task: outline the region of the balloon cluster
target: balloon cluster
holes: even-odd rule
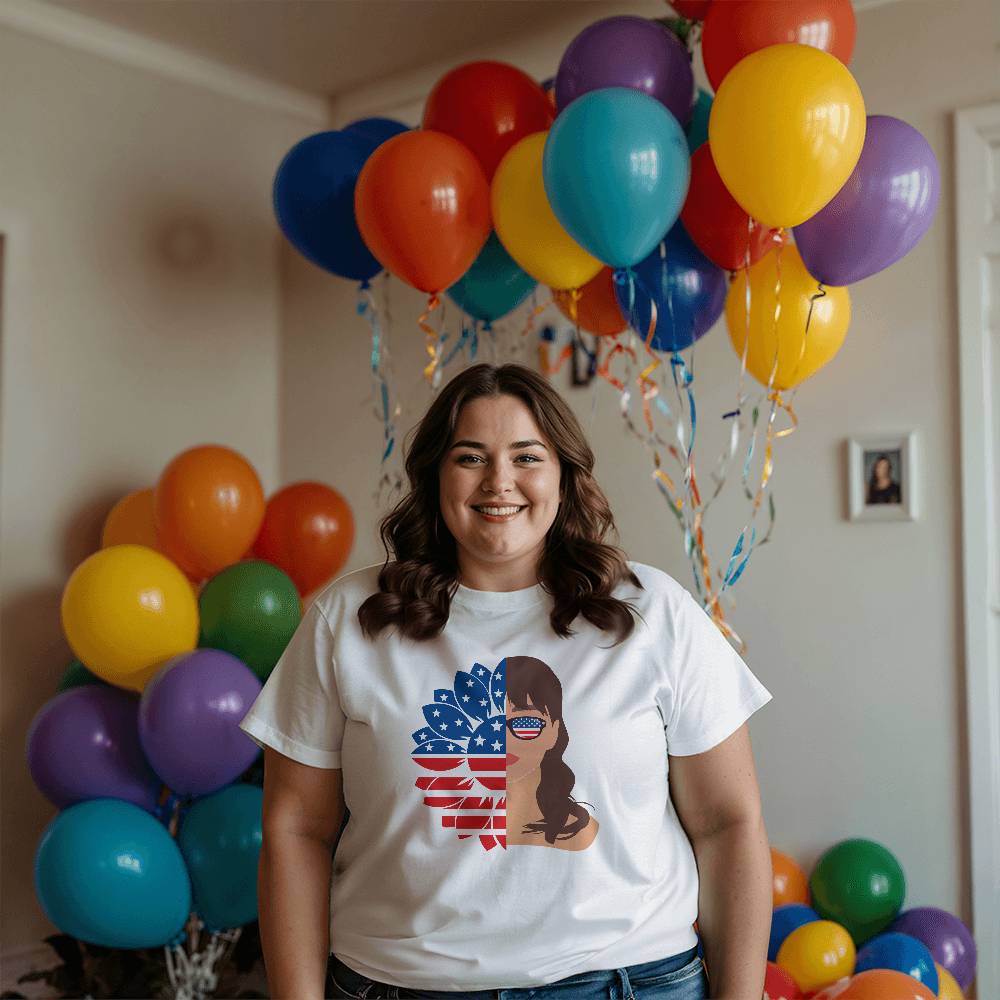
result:
[[[764,1000],[922,1000],[936,997],[961,1000],[975,977],[977,948],[969,930],[959,918],[937,907],[918,907],[902,911],[906,885],[904,874],[895,856],[881,844],[861,838],[840,841],[820,856],[809,878],[792,857],[772,847],[773,909]]]
[[[344,497],[321,482],[294,483],[265,500],[258,474],[243,456],[223,446],[207,445],[185,450],[167,465],[154,488],[131,493],[116,504],[105,521],[101,548],[83,561],[66,581],[61,606],[63,629],[75,656],[55,696],[35,714],[27,735],[27,763],[36,786],[60,810],[42,834],[35,856],[35,889],[48,918],[64,932],[96,945],[122,948],[177,947],[190,917],[218,937],[257,918],[256,876],[261,840],[262,793],[258,784],[241,780],[257,759],[260,748],[238,727],[300,622],[304,596],[326,582],[345,562],[353,540],[353,518]]]

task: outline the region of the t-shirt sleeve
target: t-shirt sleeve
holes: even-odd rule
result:
[[[670,671],[671,702],[664,714],[668,753],[675,756],[695,755],[711,749],[733,734],[755,712],[773,697],[722,634],[709,615],[687,592],[680,603],[676,625],[676,640]]]
[[[329,623],[317,605],[313,604],[303,618],[289,643],[239,727],[260,747],[268,746],[301,763],[321,768],[341,768],[341,749],[346,720],[336,682],[332,632]]]

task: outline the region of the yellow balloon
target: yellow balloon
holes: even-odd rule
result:
[[[860,157],[866,130],[866,112],[860,88],[847,68],[834,55],[802,44],[781,44],[765,47],[745,57],[726,75],[713,101],[709,123],[709,140],[713,161],[727,189],[744,210],[767,227],[792,227],[805,221],[830,202],[850,176]]]
[[[777,964],[790,974],[803,992],[813,992],[852,974],[856,957],[855,945],[850,934],[843,926],[831,921],[819,920],[801,926],[788,935],[781,946],[777,956]]]
[[[131,493],[119,500],[108,514],[102,531],[102,548],[123,544],[137,544],[158,550],[154,514],[154,490],[150,488]]]
[[[939,1000],[964,1000],[964,995],[959,985],[951,973],[935,961],[935,965],[938,975],[939,981],[938,996]]]
[[[507,152],[494,175],[491,188],[491,202],[494,227],[503,246],[520,267],[539,282],[555,289],[579,288],[596,275],[604,265],[574,241],[557,220],[544,189],[542,159],[547,131],[526,136]]]
[[[832,359],[843,344],[850,322],[851,308],[848,290],[843,287],[825,288],[825,295],[814,300],[811,320],[809,316],[810,299],[819,293],[819,284],[807,271],[795,246],[789,243],[780,250],[780,314],[776,328],[774,323],[779,260],[779,252],[773,252],[760,260],[749,269],[750,291],[750,338],[746,369],[765,387],[774,364],[777,343],[778,365],[772,386],[781,390],[791,388],[812,375]],[[729,289],[725,309],[730,340],[738,356],[742,357],[747,331],[746,295],[746,270],[737,271]]]
[[[75,655],[92,673],[120,687],[140,691],[167,658],[195,649],[199,633],[198,600],[186,575],[167,557],[145,546],[125,544],[102,549],[84,560],[70,576],[62,596],[61,613],[64,632]]]

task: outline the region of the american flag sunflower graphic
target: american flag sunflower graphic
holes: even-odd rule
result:
[[[424,805],[440,811],[441,827],[454,830],[460,840],[476,837],[487,851],[499,846],[506,850],[506,658],[492,670],[477,662],[469,671],[457,670],[452,689],[441,688],[434,691],[434,701],[422,707],[425,725],[412,734],[415,745],[410,757],[426,772],[416,778],[415,786],[423,792]]]

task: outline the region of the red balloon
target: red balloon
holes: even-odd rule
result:
[[[774,245],[771,230],[754,221],[753,228],[749,230],[749,216],[738,204],[726,188],[715,166],[708,143],[703,143],[692,156],[690,185],[681,216],[682,223],[696,245],[712,262],[731,272],[745,266],[747,249],[750,253],[750,264],[754,263],[766,254]]]
[[[768,1000],[802,1000],[803,994],[793,978],[788,972],[772,962],[768,962],[767,966],[764,989],[764,993]]]
[[[456,67],[439,80],[426,101],[422,127],[445,133],[459,140],[474,154],[490,182],[503,157],[510,148],[527,135],[548,130],[556,113],[543,88],[533,79],[516,67],[501,62],[478,61]]]
[[[848,65],[855,45],[856,23],[851,0],[726,0],[711,5],[703,26],[702,51],[705,68],[713,89],[717,92],[724,77],[745,56],[769,46],[782,43],[801,43],[830,53]]]
[[[671,5],[680,16],[693,20],[704,20],[713,0],[670,0]]]
[[[345,563],[352,547],[354,536],[354,521],[350,507],[344,497],[334,489],[317,482],[301,482],[287,486],[272,496],[268,501],[262,526],[254,547],[254,555],[280,568],[293,580],[300,595],[305,595],[328,581]]]
[[[621,312],[615,292],[612,268],[604,267],[596,276],[580,288],[574,317],[572,304],[573,290],[553,290],[553,300],[564,316],[571,321],[576,321],[581,329],[599,336],[616,335],[626,329],[628,324]]]
[[[491,232],[489,188],[480,166],[468,149],[452,136],[430,130],[411,130],[392,137],[374,151],[363,166],[355,191],[355,216],[363,239],[374,256],[389,271],[417,289],[432,294],[441,292],[460,278],[475,260]]]

